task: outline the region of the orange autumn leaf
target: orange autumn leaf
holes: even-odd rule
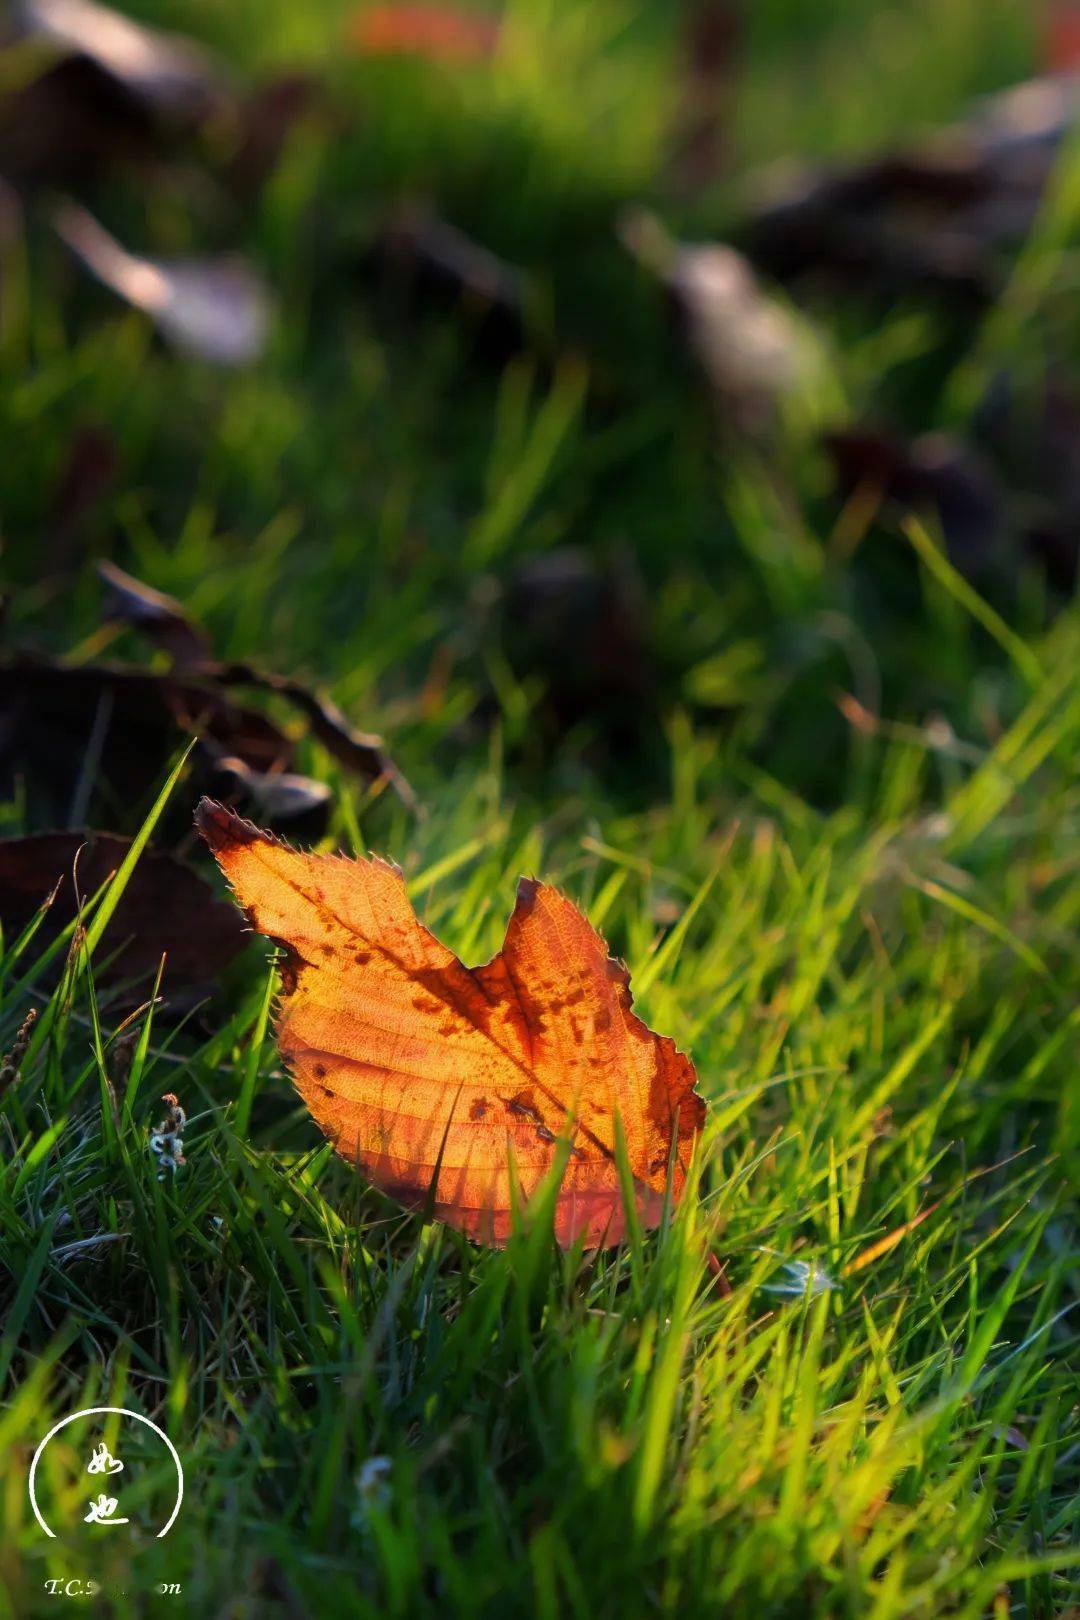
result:
[[[404,1206],[431,1208],[436,1216],[483,1242],[503,1243],[510,1234],[515,1195],[526,1203],[551,1167],[560,1136],[571,1143],[555,1211],[555,1235],[564,1246],[581,1236],[589,1247],[615,1242],[626,1232],[616,1149],[616,1116],[621,1122],[638,1217],[645,1228],[658,1224],[668,1184],[673,1201],[682,1195],[691,1147],[705,1116],[692,1065],[669,1038],[656,1035],[633,1013],[627,968],[610,957],[602,939],[570,901],[549,885],[523,878],[501,951],[485,966],[469,969],[416,919],[400,870],[383,860],[297,853],[220,805],[204,798],[195,819],[253,926],[286,950],[276,1033],[281,1054],[315,1120],[343,1157]]]
[[[1075,72],[1080,64],[1080,5],[1074,0],[1065,0],[1051,7],[1045,26],[1044,45],[1044,60],[1046,68],[1053,73]]]
[[[373,6],[358,13],[351,22],[350,33],[354,47],[367,56],[414,56],[438,62],[481,62],[492,56],[498,46],[501,30],[497,18],[442,5],[424,4],[386,4]]]

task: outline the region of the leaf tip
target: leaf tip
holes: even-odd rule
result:
[[[265,835],[257,828],[217,801],[204,796],[197,806],[194,817],[196,827],[211,850],[216,854],[228,849],[265,840]]]
[[[516,908],[524,917],[531,912],[542,884],[534,877],[521,876],[518,881],[516,896]]]

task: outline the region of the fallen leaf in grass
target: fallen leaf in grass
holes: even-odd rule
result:
[[[384,783],[392,787],[405,804],[414,811],[419,810],[419,803],[410,785],[385,751],[381,737],[360,731],[353,727],[337,704],[296,680],[242,663],[208,665],[209,674],[224,688],[240,685],[275,693],[300,711],[308,721],[312,733],[327,751],[350,771],[372,784]]]
[[[174,666],[181,669],[206,662],[210,655],[209,642],[204,632],[190,618],[174,598],[143,583],[108,560],[99,563],[98,572],[107,589],[104,618],[121,620],[142,629],[169,654]]]
[[[682,1195],[690,1150],[705,1118],[692,1064],[669,1039],[652,1033],[632,1011],[628,974],[574,905],[551,886],[523,879],[501,952],[483,967],[468,969],[418,922],[398,869],[383,860],[299,854],[210,800],[202,800],[195,819],[252,924],[286,950],[277,1036],[281,1053],[313,1117],[342,1156],[403,1205],[430,1208],[434,1215],[485,1243],[502,1243],[511,1234],[514,1180],[526,1202],[552,1167],[561,1135],[571,1144],[553,1218],[557,1240],[597,1246],[617,1241],[626,1231],[616,1147],[616,1119],[621,1120],[638,1219],[645,1228],[659,1223],[669,1182],[673,1202]]]
[[[156,170],[160,158],[191,159],[191,138],[205,129],[211,134],[198,151],[200,167],[210,160],[235,193],[249,199],[275,169],[286,139],[298,120],[321,104],[314,78],[298,73],[281,74],[239,92],[207,50],[179,36],[150,29],[89,0],[31,0],[21,10],[22,32],[40,55],[40,71],[3,98],[0,108],[0,171],[21,183],[44,184],[79,192],[117,161]]]
[[[630,211],[621,222],[623,244],[668,287],[693,352],[717,398],[724,418],[740,430],[754,432],[771,427],[784,400],[800,395],[807,398],[821,372],[822,346],[809,325],[762,289],[748,260],[733,248],[719,243],[685,244],[673,239],[653,213],[640,209]]]
[[[566,545],[523,560],[508,573],[502,600],[501,629],[507,660],[519,679],[542,680],[545,692],[536,716],[538,727],[549,729],[552,746],[561,747],[568,729],[584,722],[597,736],[622,754],[640,740],[646,717],[655,708],[656,672],[648,641],[648,596],[631,553],[617,550],[609,557]]]
[[[35,69],[0,98],[0,172],[22,187],[54,186],[77,190],[98,181],[103,171],[120,162],[144,167],[171,153],[211,117],[220,125],[232,112],[231,99],[214,64],[202,49],[174,36],[157,33],[88,0],[29,0],[18,13],[27,62]]]
[[[287,824],[292,834],[315,839],[322,836],[328,825],[333,796],[329,786],[309,777],[290,772],[257,772],[238,757],[223,757],[216,762],[216,772],[224,785],[218,789],[231,805],[240,802],[272,827]]]
[[[1073,74],[1032,80],[978,103],[966,121],[944,129],[921,145],[860,163],[755,177],[751,183],[754,196],[767,196],[748,220],[746,247],[754,261],[781,279],[812,272],[840,278],[858,289],[897,294],[914,290],[943,292],[980,307],[1001,290],[1011,252],[1025,240],[1038,213],[1046,183],[1080,109],[1080,82]]]
[[[173,342],[197,356],[227,365],[239,365],[255,360],[263,349],[269,318],[269,299],[263,283],[247,263],[239,258],[171,260],[154,260],[130,254],[84,208],[67,201],[55,213],[57,232],[95,277],[130,304],[146,312]]]
[[[1043,54],[1046,68],[1053,73],[1075,72],[1080,66],[1080,7],[1075,0],[1059,0],[1051,8],[1045,26]]]
[[[207,790],[259,812],[270,822],[318,836],[325,826],[331,793],[322,783],[293,774],[294,743],[265,713],[238,702],[214,679],[215,665],[198,666],[183,676],[112,664],[70,666],[25,656],[0,663],[0,790],[11,794],[18,779],[31,788],[36,820],[70,819],[81,792],[85,815],[90,792],[100,795],[112,819],[140,804],[159,781],[184,738],[196,732],[199,739],[191,764],[197,791]],[[366,780],[392,783],[412,792],[385,756],[376,749]]]
[[[97,181],[103,171],[120,162],[142,162],[158,145],[158,130],[150,111],[87,58],[72,55],[0,98],[0,171],[17,187],[59,186],[78,190]]]
[[[763,177],[755,190],[769,198],[748,220],[746,248],[753,261],[778,279],[787,280],[811,273],[838,280],[862,293],[871,291],[892,297],[913,291],[951,294],[963,304],[983,304],[1000,284],[1001,263],[970,230],[961,231],[955,222],[962,206],[977,206],[984,191],[980,175],[958,159],[927,154],[883,159],[861,167]]]
[[[17,778],[23,778],[45,801],[40,819],[69,819],[73,798],[84,780],[103,793],[111,815],[139,805],[163,775],[185,736],[198,732],[203,770],[212,770],[216,758],[239,754],[253,770],[268,772],[287,769],[293,760],[293,744],[262,712],[240,704],[208,682],[127,666],[101,663],[76,667],[25,655],[0,662],[0,787],[10,793]]]
[[[828,433],[823,442],[834,464],[840,491],[846,499],[862,486],[906,512],[930,512],[939,524],[950,555],[965,573],[976,574],[993,560],[1001,537],[1004,496],[994,472],[978,453],[949,434],[926,434],[910,442],[873,428],[863,427]]]
[[[161,671],[101,662],[76,666],[28,655],[0,661],[0,790],[11,791],[20,776],[44,797],[44,814],[35,806],[35,819],[79,825],[88,817],[91,792],[101,792],[113,826],[159,781],[184,736],[198,735],[192,766],[198,791],[240,802],[269,822],[317,837],[325,829],[331,796],[326,785],[295,773],[295,742],[268,715],[235,698],[241,687],[270,694],[302,714],[310,732],[333,757],[377,792],[388,786],[416,813],[422,808],[377,735],[358,731],[335,703],[297,680],[242,663],[223,663],[211,657],[208,637],[177,600],[107,562],[98,568],[107,590],[105,618],[130,624],[169,655],[175,669]]]
[[[524,273],[463,233],[430,208],[418,203],[397,208],[365,253],[361,269],[371,276],[391,307],[435,307],[461,312],[474,327],[476,350],[491,363],[503,363],[524,348],[527,335],[527,279]]]
[[[23,27],[30,35],[50,42],[63,54],[86,59],[142,103],[172,116],[203,117],[213,110],[220,94],[219,73],[210,55],[185,38],[150,29],[93,0],[24,0],[19,10]]]
[[[443,63],[465,63],[485,61],[493,55],[499,43],[501,28],[499,18],[446,5],[406,4],[374,4],[361,10],[350,20],[349,36],[354,49],[366,56],[412,56]]]
[[[297,709],[306,719],[312,733],[334,758],[365,781],[391,785],[411,810],[419,808],[413,790],[386,753],[380,737],[357,730],[334,702],[294,679],[241,662],[223,663],[210,657],[209,639],[176,599],[158,591],[110,563],[102,563],[98,570],[110,593],[105,616],[120,618],[142,631],[171,658],[178,669],[224,693],[228,688],[247,687],[275,694]],[[264,769],[239,747],[234,751],[249,768]],[[314,809],[312,790],[319,786],[309,782],[305,791],[305,811]],[[270,795],[280,810],[291,798],[279,791]],[[284,754],[273,762],[274,770],[283,767]]]
[[[99,984],[128,985],[136,996],[144,993],[166,955],[163,992],[167,1000],[184,1008],[214,989],[216,980],[246,942],[244,928],[234,909],[216,898],[210,886],[195,872],[167,854],[148,850],[139,858],[94,959]],[[132,841],[109,834],[81,831],[44,833],[0,841],[0,914],[5,938],[10,944],[56,890],[31,947],[35,958],[77,914],[76,873],[80,898],[89,900],[122,863]],[[177,1003],[176,990],[186,992]]]

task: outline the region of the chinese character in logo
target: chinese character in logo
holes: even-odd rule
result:
[[[149,1418],[128,1408],[103,1405],[79,1409],[58,1420],[40,1442],[31,1460],[27,1482],[30,1502],[37,1523],[46,1537],[57,1539],[57,1532],[82,1534],[78,1506],[79,1456],[88,1459],[81,1464],[81,1477],[90,1477],[97,1495],[89,1500],[81,1524],[137,1527],[140,1519],[130,1519],[119,1511],[116,1497],[108,1494],[108,1486],[121,1471],[129,1479],[132,1461],[123,1462],[111,1453],[109,1444],[100,1438],[103,1417],[113,1418],[108,1432],[128,1435],[132,1429],[121,1430],[121,1423],[139,1426],[134,1431],[145,1446],[148,1431],[164,1454],[157,1462],[168,1461],[175,1479],[175,1496],[169,1489],[167,1475],[162,1482],[150,1477],[151,1498],[141,1506],[141,1516],[161,1539],[170,1532],[181,1509],[184,1491],[183,1467],[177,1449],[162,1429]],[[92,1426],[77,1431],[86,1438],[77,1442],[64,1464],[68,1481],[60,1491],[51,1486],[43,1508],[37,1494],[39,1463],[50,1444],[69,1426],[75,1424]],[[74,1486],[74,1502],[67,1491]],[[57,1519],[51,1524],[45,1512]]]
[[[89,1504],[89,1510],[84,1519],[84,1523],[101,1524],[128,1524],[128,1518],[116,1517],[117,1499],[108,1497],[103,1492],[97,1499]]]
[[[116,1517],[117,1500],[102,1493],[89,1504],[89,1510],[84,1519],[84,1523],[105,1524],[125,1524],[129,1522],[125,1517]],[[124,1466],[123,1462],[111,1455],[106,1444],[102,1441],[94,1449],[85,1471],[90,1475],[101,1474],[112,1475],[122,1470]]]
[[[123,1462],[111,1456],[105,1443],[103,1442],[96,1447],[86,1468],[86,1472],[92,1475],[103,1473],[110,1475],[114,1474],[122,1470],[124,1466]]]

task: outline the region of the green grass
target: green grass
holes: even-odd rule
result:
[[[768,459],[723,443],[650,285],[618,248],[613,225],[624,204],[646,198],[678,228],[723,231],[757,159],[873,146],[1028,70],[1039,18],[1001,4],[755,6],[736,103],[731,181],[688,203],[664,168],[676,16],[663,6],[514,4],[523,42],[502,77],[343,60],[338,4],[222,7],[188,0],[138,11],[211,41],[245,73],[300,58],[329,77],[347,126],[303,125],[259,203],[235,208],[178,171],[153,186],[120,177],[95,202],[125,242],[162,253],[214,243],[246,247],[275,286],[280,312],[268,354],[252,372],[230,377],[180,359],[73,270],[38,216],[3,270],[0,486],[12,639],[57,651],[102,646],[93,560],[104,554],[185,601],[219,652],[317,678],[363,727],[380,728],[428,807],[420,822],[384,798],[372,807],[313,743],[302,762],[337,789],[330,845],[374,847],[400,860],[422,917],[469,962],[497,949],[521,871],[564,885],[630,965],[642,1015],[692,1053],[711,1112],[696,1185],[662,1232],[602,1255],[560,1254],[539,1217],[498,1254],[396,1211],[335,1160],[305,1118],[265,1034],[268,951],[254,943],[203,1019],[178,1030],[143,1014],[128,1080],[112,1087],[122,1015],[93,975],[111,940],[93,919],[54,996],[43,993],[37,940],[6,940],[0,967],[0,1049],[33,1005],[44,1010],[21,1081],[0,1100],[1,1616],[52,1613],[47,1578],[91,1575],[103,1585],[93,1612],[252,1616],[623,1616],[1056,1617],[1080,1600],[1079,948],[1080,616],[1022,562],[972,588],[924,530],[875,527],[847,553],[814,437],[822,416],[891,412],[912,431],[966,425],[997,359],[1034,387],[1063,340],[1076,253],[1069,170],[1002,303],[977,332],[915,306],[878,312],[814,304],[829,347],[827,387]],[[564,544],[636,562],[653,676],[631,746],[585,715],[553,736],[545,693],[559,656],[522,668],[497,595],[522,562]],[[540,324],[560,335],[562,362],[483,369],[456,314],[388,321],[353,268],[378,209],[401,189],[432,191],[451,218],[534,273]],[[127,1563],[117,1542],[47,1543],[30,1515],[25,1470],[44,1432],[69,1410],[97,1403],[136,1407],[162,1424],[183,1453],[189,1494],[172,1535]],[[122,469],[66,572],[47,550],[50,499],[73,432],[96,422],[116,437]],[[188,1109],[184,1170],[160,1183],[147,1138],[168,1090]],[[160,782],[135,806],[94,795],[94,823],[147,831]],[[842,691],[884,718],[873,736],[841,718]],[[34,805],[20,792],[0,810],[6,833],[28,826]],[[181,772],[166,813],[185,820],[192,792]]]

